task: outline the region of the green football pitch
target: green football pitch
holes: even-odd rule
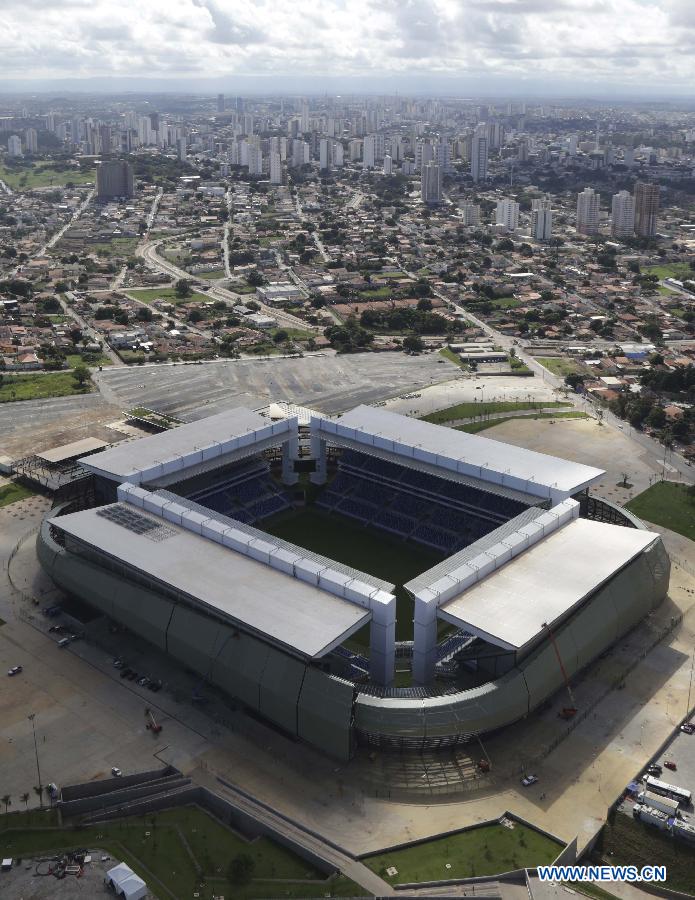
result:
[[[402,540],[383,531],[363,525],[353,519],[321,510],[312,505],[301,509],[281,513],[264,521],[261,528],[268,533],[396,585],[397,609],[396,640],[412,640],[413,603],[402,586],[419,574],[430,568],[442,559],[441,555],[418,544]],[[368,644],[368,627],[354,635],[353,641],[360,644]]]

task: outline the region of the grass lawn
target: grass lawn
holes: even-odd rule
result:
[[[491,302],[493,307],[498,310],[511,309],[520,307],[522,305],[521,301],[512,296],[506,296],[493,299]]]
[[[212,280],[212,281],[224,278],[225,276],[225,270],[221,268],[211,271],[198,273],[197,276],[205,280]]]
[[[441,424],[451,421],[482,416],[492,413],[511,412],[526,410],[567,407],[569,403],[554,401],[540,400],[536,401],[512,401],[468,402],[455,405],[424,416],[423,420],[437,424]]]
[[[413,604],[401,586],[439,561],[442,556],[418,544],[401,540],[380,530],[367,527],[350,518],[328,513],[315,507],[308,507],[301,510],[282,513],[263,522],[263,530],[271,534],[392,583],[396,584],[397,609],[396,640],[412,640],[412,626]],[[368,635],[360,642],[361,631],[353,637],[359,643],[368,644]]]
[[[361,861],[391,884],[453,879],[496,874],[521,868],[551,863],[563,849],[560,844],[517,822],[513,829],[497,824],[461,831],[445,837],[437,838],[394,851],[363,857]],[[398,871],[398,875],[388,876],[385,870],[393,865]]]
[[[596,853],[604,855],[604,860],[611,865],[635,865],[658,864],[667,866],[667,880],[665,885],[668,889],[691,894],[695,893],[695,848],[624,814],[617,813],[613,824],[607,823],[597,845]]]
[[[589,417],[585,413],[578,411],[560,411],[556,413],[542,413],[531,416],[509,416],[501,418],[495,418],[467,423],[456,428],[467,433],[477,433],[507,422],[512,420],[563,419],[584,419]]]
[[[129,289],[124,292],[134,299],[147,303],[152,303],[156,300],[164,300],[172,302],[178,305],[193,302],[212,302],[212,298],[203,293],[192,291],[188,297],[184,298],[179,298],[176,293],[175,288],[171,287],[162,288],[146,289]]]
[[[77,185],[95,182],[95,169],[91,169],[86,172],[72,169],[64,171],[57,171],[49,167],[51,163],[39,162],[29,168],[15,169],[8,169],[0,163],[0,177],[12,190],[28,190],[41,187],[58,187],[66,185],[68,182]],[[22,183],[25,175],[27,183]]]
[[[70,368],[74,368],[75,366],[83,363],[89,367],[100,366],[108,366],[112,364],[112,360],[110,357],[103,354],[99,354],[96,359],[92,360],[91,358],[86,359],[80,354],[68,354],[66,357],[66,362]],[[89,358],[90,354],[86,354]]]
[[[360,291],[360,298],[365,299],[384,299],[390,297],[393,293],[393,288],[387,284],[383,286]]]
[[[51,398],[88,393],[93,389],[89,383],[81,389],[70,372],[57,372],[48,374],[31,374],[5,375],[0,384],[0,403],[26,400]]]
[[[162,898],[168,897],[163,888],[167,888],[177,898],[198,896],[203,900],[212,900],[213,896],[223,894],[243,900],[272,896],[311,897],[350,895],[362,892],[344,877],[326,882],[324,874],[307,862],[269,839],[261,838],[249,843],[198,808],[184,807],[117,822],[79,829],[39,830],[31,824],[14,826],[18,829],[0,831],[0,847],[4,856],[24,856],[54,849],[91,847],[105,849],[117,860],[124,860],[147,881],[152,890]],[[253,881],[246,885],[230,885],[225,876],[230,860],[240,853],[248,854],[254,861]],[[204,882],[198,874],[184,844],[184,838],[203,872]],[[5,817],[21,824],[24,814]],[[272,884],[262,879],[277,879]],[[299,879],[305,883],[290,883]]]
[[[695,272],[690,267],[688,263],[673,263],[669,264],[646,267],[642,270],[643,274],[650,274],[655,275],[661,280],[668,278],[674,278],[678,280],[695,279]]]
[[[439,350],[439,354],[446,359],[458,366],[462,368],[468,368],[467,364],[462,361],[458,355],[453,351],[446,347]]]
[[[0,486],[0,507],[6,506],[15,502],[27,498],[25,497],[33,496],[35,492],[21,484],[13,482]]]
[[[695,496],[690,496],[685,485],[669,482],[660,482],[653,485],[633,499],[627,504],[627,508],[637,516],[655,524],[660,525],[685,536],[691,540],[695,541]]]
[[[536,361],[546,368],[549,371],[558,376],[566,376],[570,374],[583,373],[587,371],[585,367],[576,360],[564,357],[553,358],[541,357],[535,357]]]
[[[256,294],[256,288],[245,282],[231,282],[228,289],[233,293],[244,294]]]

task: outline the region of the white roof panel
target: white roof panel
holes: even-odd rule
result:
[[[596,481],[604,474],[603,470],[511,445],[487,438],[407,417],[379,408],[360,406],[336,419],[336,425],[355,430],[359,440],[359,433],[384,438],[394,442],[394,452],[399,452],[399,447],[414,448],[421,452],[434,454],[441,459],[455,460],[479,470],[476,474],[480,479],[503,484],[509,481],[511,486],[533,493],[539,493],[533,488],[543,487],[571,494]],[[525,483],[524,487],[517,483],[510,483],[513,478]]]
[[[93,452],[108,447],[108,442],[92,437],[89,437],[84,439],[58,446],[49,450],[37,452],[36,456],[41,459],[50,463],[56,463],[74,459],[84,454]]]
[[[490,642],[509,649],[521,648],[536,637],[543,629],[544,624],[551,625],[580,603],[658,538],[658,534],[638,529],[613,525],[578,518],[555,532],[441,606],[438,613],[443,618],[477,634]]]
[[[128,476],[180,458],[185,455],[204,450],[226,441],[267,427],[269,421],[258,413],[239,407],[154,435],[123,443],[97,454],[92,455],[81,461],[85,468],[108,477],[125,480]]]
[[[135,516],[146,518],[160,527],[149,534],[137,533],[98,512],[120,506],[115,505],[86,510],[52,519],[54,525],[75,538],[177,590],[233,622],[307,657],[320,658],[371,619],[372,612],[285,573],[139,509],[131,511]]]

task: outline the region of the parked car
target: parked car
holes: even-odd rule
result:
[[[671,761],[664,761],[664,767],[668,768],[668,769],[673,771],[677,770],[677,766],[675,762]]]
[[[538,782],[538,778],[534,775],[530,774],[521,779],[521,784],[526,787],[534,784]]]
[[[647,774],[652,776],[657,777],[661,775],[663,770],[661,766],[657,764],[651,764],[647,769]]]
[[[115,658],[112,663],[115,668],[120,669],[124,668],[125,664],[120,658]]]
[[[154,692],[158,692],[162,686],[162,682],[159,678],[158,680],[150,682],[148,686],[149,689]]]
[[[7,673],[9,677],[12,677],[16,675],[21,673],[23,670],[23,668],[20,664],[9,669]]]
[[[137,684],[140,686],[146,687],[150,684],[150,680],[148,677],[144,676],[142,678],[138,679]]]
[[[132,681],[138,678],[138,673],[134,670],[130,670],[129,674],[127,676],[128,680]]]
[[[685,733],[691,735],[695,732],[695,726],[692,722],[687,722],[682,725],[680,730]]]
[[[112,776],[117,777],[121,777],[122,775],[122,771],[117,767],[113,767],[111,771]]]
[[[62,648],[66,647],[67,645],[71,643],[71,638],[69,637],[65,637],[59,640],[57,645]]]

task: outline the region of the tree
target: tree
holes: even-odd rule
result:
[[[417,303],[417,308],[418,310],[427,312],[432,311],[433,307],[432,301],[427,297],[421,297]]]
[[[289,339],[289,335],[287,331],[283,329],[279,329],[273,336],[273,342],[277,344],[286,343]]]
[[[38,796],[41,807],[43,807],[43,796],[45,789],[43,785],[34,786],[33,789],[37,796]]]
[[[25,808],[28,808],[28,803],[30,796],[29,792],[26,792],[21,794],[21,801],[25,803]]]
[[[203,318],[203,314],[200,310],[196,309],[192,309],[188,315],[188,321],[195,323],[201,321]]]
[[[182,278],[177,281],[175,285],[175,291],[176,295],[179,299],[183,299],[189,297],[192,293],[190,281]]]
[[[247,281],[249,285],[254,287],[258,287],[264,284],[265,280],[263,276],[256,268],[249,273],[247,277]]]
[[[421,352],[424,348],[423,341],[417,336],[406,336],[403,340],[403,349],[409,352]]]
[[[227,870],[227,877],[231,885],[241,885],[246,884],[251,880],[255,866],[255,861],[248,853],[241,853],[232,858]]]
[[[80,363],[73,369],[72,375],[80,388],[82,388],[90,381],[90,374],[88,369],[85,365]]]
[[[11,797],[9,794],[5,794],[0,798],[0,802],[2,802],[5,806],[5,810],[7,814],[9,804],[10,806],[12,802]]]

